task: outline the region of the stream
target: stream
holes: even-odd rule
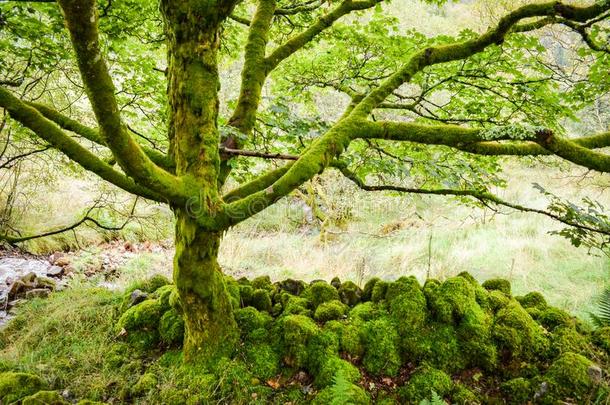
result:
[[[47,259],[32,257],[0,257],[0,326],[7,322],[11,318],[8,294],[11,286],[14,282],[33,272],[37,277],[49,277],[58,272],[58,266],[53,266]]]

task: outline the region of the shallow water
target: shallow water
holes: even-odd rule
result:
[[[17,279],[33,271],[38,276],[45,277],[48,270],[52,265],[46,260],[33,258],[11,257],[0,258],[0,326],[7,322],[11,315],[7,313],[7,296],[10,285]]]

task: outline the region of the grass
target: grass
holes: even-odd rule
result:
[[[553,304],[585,317],[594,306],[593,299],[608,283],[610,260],[583,248],[575,248],[564,238],[549,235],[549,231],[561,229],[561,225],[540,215],[519,213],[503,208],[499,214],[490,210],[465,206],[450,198],[401,196],[362,192],[332,171],[324,175],[325,199],[318,202],[326,213],[341,222],[341,226],[330,226],[323,235],[317,226],[308,221],[304,203],[296,200],[285,200],[234,228],[225,235],[219,259],[226,272],[238,277],[267,274],[276,280],[289,277],[308,280],[339,278],[359,282],[374,276],[390,279],[413,274],[422,282],[427,276],[443,279],[467,270],[480,280],[503,276],[511,281],[517,294],[535,290],[543,292]],[[529,184],[535,181],[551,191],[577,203],[585,195],[609,205],[608,176],[592,176],[579,180],[580,171],[562,172],[553,167],[508,164],[506,175],[511,180],[507,189],[495,191],[503,198],[537,208],[545,208],[548,201]],[[89,268],[100,269],[109,255],[96,244],[110,237],[132,240],[172,240],[171,214],[167,210],[154,210],[153,227],[148,231],[136,223],[121,233],[98,235],[86,227],[78,232],[78,245],[72,234],[39,240],[27,246],[31,250],[43,253],[70,248],[86,247],[76,255],[75,267],[83,272]],[[171,273],[171,250],[158,253],[121,253],[119,277],[110,285],[121,287],[152,273]],[[46,201],[37,201],[33,215],[23,216],[21,228],[36,231],[70,221],[61,207],[65,199],[48,189]],[[69,202],[72,212],[79,212],[92,197],[82,182],[69,183],[68,189],[73,197]],[[107,282],[99,276],[96,281]]]

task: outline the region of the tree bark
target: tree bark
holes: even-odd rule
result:
[[[217,261],[217,256],[222,233],[206,231],[197,224],[195,217],[202,214],[213,218],[222,204],[218,189],[219,149],[218,113],[219,109],[218,93],[220,85],[217,60],[220,43],[221,22],[230,11],[230,2],[216,1],[202,2],[198,0],[161,0],[161,11],[164,17],[168,52],[168,85],[170,153],[176,164],[176,175],[190,179],[197,185],[196,198],[191,198],[185,206],[173,206],[176,219],[174,271],[174,280],[181,300],[185,326],[184,354],[186,361],[212,363],[221,356],[229,356],[234,350],[239,335],[224,278]]]
[[[222,356],[230,356],[234,349],[238,338],[237,327],[233,316],[232,307],[224,278],[217,260],[217,256],[221,238],[220,234],[201,230],[187,212],[177,211],[174,266],[174,279],[181,301],[185,325],[184,353],[185,361],[199,361],[210,363]]]

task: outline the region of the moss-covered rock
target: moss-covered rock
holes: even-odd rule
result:
[[[589,360],[583,356],[573,353],[565,353],[550,366],[544,378],[549,384],[549,394],[556,399],[566,399],[571,398],[581,401],[588,397],[594,390],[597,386],[597,382],[592,378],[591,371],[594,364]]]
[[[344,404],[357,405],[371,405],[371,400],[367,393],[360,387],[354,384],[346,383],[339,385],[334,385],[321,390],[312,401],[312,405]]]
[[[494,313],[505,307],[510,301],[510,297],[498,290],[493,290],[489,292],[488,297],[489,307]]]
[[[314,311],[322,303],[331,301],[335,300],[339,300],[339,296],[338,292],[335,288],[324,281],[315,281],[302,293],[303,297],[307,299],[311,304]]]
[[[289,293],[293,295],[300,295],[304,291],[306,287],[306,283],[300,280],[286,279],[278,283],[280,289]]]
[[[360,322],[346,324],[342,331],[340,338],[340,349],[351,356],[357,358],[359,358],[363,356],[365,350],[364,343],[364,339],[365,331],[363,326],[364,324]]]
[[[375,303],[379,303],[385,299],[389,283],[385,281],[380,280],[376,282],[372,288],[371,297],[371,301]]]
[[[568,352],[571,352],[587,356],[591,355],[591,351],[590,344],[587,338],[576,331],[575,327],[566,326],[556,327],[550,338],[550,344],[549,357],[554,358]]]
[[[401,388],[399,392],[402,399],[407,403],[412,403],[416,404],[423,400],[430,399],[433,392],[443,398],[448,396],[451,392],[453,388],[453,383],[450,377],[443,371],[428,367],[423,367],[412,375],[407,384]]]
[[[608,354],[610,354],[610,326],[605,326],[607,327],[602,327],[597,329],[593,331],[591,339],[592,339],[593,344],[602,349]]]
[[[534,394],[530,383],[527,379],[519,377],[505,382],[500,387],[503,394],[510,404],[514,404],[515,405],[528,403],[532,398]]]
[[[481,403],[480,395],[475,394],[475,393],[463,385],[461,384],[455,384],[451,394],[451,403],[459,405],[473,405]]]
[[[317,371],[315,378],[315,383],[317,386],[322,388],[332,384],[335,380],[339,372],[345,380],[351,383],[356,383],[361,377],[360,373],[356,367],[350,363],[338,357],[333,356],[326,360],[320,370]]]
[[[344,317],[347,312],[348,308],[345,304],[338,300],[335,300],[322,303],[318,306],[315,312],[314,317],[317,321],[321,322],[325,322],[331,320],[336,320]]]
[[[172,294],[176,290],[174,286],[170,284],[163,286],[156,290],[151,296],[151,298],[156,298],[158,301],[163,311],[168,310],[171,306],[170,302],[170,298]]]
[[[489,291],[496,290],[500,291],[507,295],[507,296],[511,296],[511,285],[509,281],[505,279],[495,278],[497,279],[490,279],[483,282],[482,287]]]
[[[441,323],[433,323],[427,327],[425,331],[420,331],[418,346],[419,357],[416,359],[424,361],[434,367],[450,373],[453,373],[466,367],[467,361],[462,349],[457,333],[454,326]]]
[[[0,373],[0,403],[5,404],[10,404],[23,398],[29,395],[32,395],[47,387],[45,383],[40,377],[32,374],[13,372],[6,372],[4,373]]]
[[[375,277],[370,279],[365,283],[363,290],[362,297],[362,301],[365,302],[370,301],[372,296],[372,292],[374,287],[377,282],[381,281],[379,278]]]
[[[267,312],[260,312],[253,307],[246,307],[233,312],[235,319],[241,332],[242,339],[247,342],[257,342],[261,343],[268,340],[269,329],[272,322],[272,318]]]
[[[342,283],[338,291],[341,302],[351,307],[356,305],[361,302],[363,291],[354,283],[350,281],[345,281],[347,282]]]
[[[375,303],[369,301],[364,303],[359,304],[350,310],[349,314],[349,318],[356,319],[364,321],[368,321],[376,318],[380,316],[382,312]]]
[[[391,318],[394,320],[400,340],[401,352],[408,356],[418,356],[418,342],[421,338],[421,333],[425,326],[428,316],[426,299],[418,282],[414,277],[403,277],[393,282],[388,284],[386,294],[386,306]]]
[[[265,311],[270,312],[272,308],[272,301],[268,290],[264,289],[255,289],[252,294],[251,301],[251,306],[252,306],[260,311]]]
[[[250,284],[246,284],[240,283],[238,287],[239,288],[240,300],[240,305],[243,307],[251,306],[254,289]]]
[[[148,348],[156,344],[159,339],[159,335],[157,327],[162,314],[163,309],[160,303],[157,299],[148,299],[141,303],[128,309],[119,319],[116,326],[117,333],[122,336],[126,336],[128,341],[141,348]]]
[[[125,292],[129,293],[135,290],[140,290],[147,293],[152,293],[164,286],[171,284],[170,280],[166,277],[162,275],[158,274],[147,279],[134,283],[127,288]]]
[[[369,373],[376,375],[396,376],[401,366],[401,360],[399,352],[399,344],[400,340],[395,326],[391,320],[387,318],[380,318],[375,320],[367,322],[364,330],[365,352],[362,364]]]
[[[320,333],[319,328],[311,318],[303,315],[289,315],[280,319],[279,325],[280,329],[284,357],[283,360],[287,365],[292,367],[301,368],[306,365],[308,356],[307,349],[307,345],[312,337]]]
[[[336,357],[339,350],[339,338],[334,332],[327,330],[323,330],[312,336],[307,343],[307,360],[306,367],[312,375],[317,375],[323,367],[329,358]]]
[[[437,286],[433,286],[428,283],[424,289],[428,304],[434,316],[438,321],[450,324],[458,324],[467,311],[471,309],[476,302],[476,298],[474,288],[467,280],[462,277],[455,277],[449,279]]]
[[[184,336],[184,321],[182,315],[172,308],[164,313],[159,322],[158,329],[161,341],[167,345],[172,346],[178,346],[182,344]]]
[[[280,369],[280,357],[277,351],[277,349],[266,343],[259,343],[261,344],[247,345],[245,351],[245,359],[254,375],[264,380],[267,380],[278,374]]]
[[[262,289],[266,290],[270,292],[274,291],[275,287],[271,281],[269,276],[260,276],[255,278],[251,281],[251,285],[255,290],[258,289]]]
[[[552,307],[548,307],[541,311],[537,318],[538,323],[540,323],[546,330],[552,331],[556,328],[560,326],[573,326],[574,324],[573,318],[566,312],[558,308]]]
[[[136,397],[145,395],[154,389],[155,389],[158,383],[158,379],[156,375],[152,373],[144,373],[138,380],[131,390],[131,395]]]
[[[545,353],[548,347],[548,343],[543,330],[531,317],[516,300],[512,300],[509,304],[497,313],[493,327],[492,332],[493,337],[497,344],[499,350],[503,352],[505,356],[526,359],[530,359]]]
[[[542,311],[546,308],[548,304],[547,304],[546,300],[541,293],[537,292],[531,292],[521,297],[516,297],[517,301],[525,308],[537,308]]]
[[[300,315],[311,316],[312,312],[309,308],[311,305],[310,301],[305,298],[289,295],[287,300],[284,304],[283,314],[288,315],[294,314],[295,315]]]
[[[21,402],[22,405],[66,405],[71,404],[63,398],[57,391],[40,391],[35,394],[24,398],[23,398]]]

